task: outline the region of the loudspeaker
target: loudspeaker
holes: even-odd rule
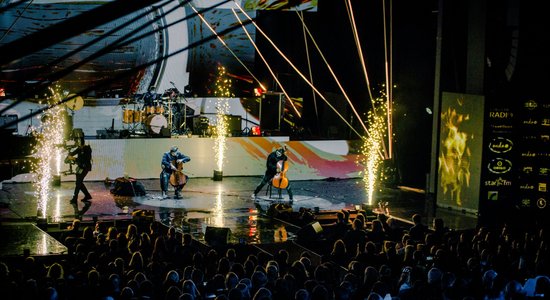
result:
[[[241,126],[242,121],[242,117],[237,115],[226,115],[227,129],[227,133],[231,136],[241,136],[242,131]]]
[[[18,120],[18,116],[16,115],[4,115],[0,116],[0,127],[4,126],[6,124],[12,123],[12,124],[4,129],[7,131],[15,132],[18,129],[16,121]]]
[[[303,242],[307,242],[320,240],[323,229],[319,222],[315,221],[315,222],[310,223],[299,230],[298,229],[297,235],[298,241]]]
[[[193,134],[201,135],[202,136],[206,135],[208,128],[209,124],[209,120],[207,117],[203,116],[196,116],[193,118],[192,125],[192,130]]]
[[[284,100],[284,95],[281,93],[265,93],[260,100],[260,114],[259,112],[260,120],[260,127],[262,131],[280,131],[281,124],[281,120],[283,116]]]
[[[171,137],[171,130],[170,128],[162,127],[160,131],[160,136],[163,137]]]
[[[207,244],[211,246],[222,246],[227,245],[228,242],[230,237],[231,232],[229,228],[221,227],[213,227],[207,226],[205,233],[204,238]]]

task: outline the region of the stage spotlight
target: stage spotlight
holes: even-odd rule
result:
[[[259,126],[252,126],[251,131],[251,135],[254,136],[261,136],[261,130]]]
[[[254,96],[259,97],[263,95],[266,91],[262,88],[260,87],[258,87],[253,89],[254,92]]]

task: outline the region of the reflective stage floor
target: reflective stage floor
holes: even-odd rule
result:
[[[277,202],[289,204],[288,196],[284,190],[280,200],[274,191],[271,198],[266,192],[266,186],[254,200],[250,197],[261,177],[225,177],[220,181],[214,181],[209,178],[191,178],[182,193],[183,199],[174,199],[174,192],[170,190],[168,199],[162,199],[158,179],[138,180],[145,188],[146,196],[116,196],[111,193],[112,185],[96,181],[84,182],[93,197],[88,207],[78,200],[78,211],[85,211],[82,217],[82,221],[103,220],[132,220],[132,214],[139,210],[146,211],[157,220],[190,233],[197,239],[204,241],[204,234],[207,227],[224,227],[230,230],[230,243],[264,244],[294,239],[298,228],[286,222],[271,218],[267,213],[270,206]],[[70,204],[75,182],[62,182],[58,187],[52,187],[46,210],[47,219],[37,218],[37,199],[34,185],[30,183],[11,183],[3,182],[0,194],[0,218],[3,225],[17,223],[21,221],[31,223],[43,222],[54,223],[70,223],[75,217],[75,208]],[[316,212],[336,211],[344,208],[352,210],[359,206],[363,207],[366,197],[361,178],[342,180],[293,181],[291,184],[295,199],[290,206],[293,212],[297,212],[301,209],[306,209]],[[426,208],[425,194],[415,190],[404,188],[394,188],[375,194],[376,202],[387,202],[389,214],[393,217],[407,222],[415,212],[425,216],[425,224],[431,224],[434,213]],[[448,227],[456,230],[475,228],[477,220],[475,216],[445,209],[436,209],[434,215],[443,219]],[[12,251],[22,254],[22,249],[8,249],[2,248],[1,251]]]

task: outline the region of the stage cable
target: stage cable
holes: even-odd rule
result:
[[[302,79],[307,83],[334,112],[341,118],[344,123],[362,139],[366,138],[358,132],[341,114],[321,93],[306,77],[284,54],[258,25],[253,20],[236,1],[234,1],[237,6],[243,13],[254,25],[257,29],[266,39],[289,65],[293,68]]]
[[[55,107],[73,99],[79,95],[85,94],[108,84],[112,81],[121,79],[129,76],[138,70],[145,68],[160,62],[172,56],[179,54],[216,38],[216,35],[211,35],[189,45],[174,52],[151,61],[142,64],[128,70],[126,70],[111,78],[102,80],[97,84],[88,87],[76,92],[52,105],[38,109],[14,121],[8,122],[0,126],[0,129],[7,128],[20,122],[25,121],[48,110],[49,109]],[[221,35],[227,34],[240,27],[240,25],[234,25],[218,33]],[[254,21],[255,18],[244,22],[245,25]]]
[[[151,13],[151,10],[145,10],[144,12],[135,16],[122,24],[117,26],[105,33],[100,35],[96,38],[80,46],[66,54],[40,67],[40,69],[29,72],[28,77],[36,76],[40,70],[58,64],[72,56],[77,54],[82,51],[91,46],[98,43],[111,35],[125,28],[132,23],[142,18]],[[129,33],[120,37],[119,39],[104,48],[110,47],[113,48],[118,42],[128,38],[141,30],[157,21],[161,17],[155,18],[143,24]],[[40,88],[42,84],[51,82],[51,80],[39,82],[29,89],[25,91],[28,94],[35,91],[37,87]],[[152,9],[156,10],[169,3],[172,0],[167,0],[157,6],[153,6]],[[177,6],[162,15],[164,16],[174,11],[174,10],[178,8]]]
[[[118,48],[125,46],[133,42],[138,40],[186,20],[194,16],[195,15],[190,15],[165,26],[160,27],[153,31],[147,32],[128,40],[127,37],[134,34],[146,26],[151,25],[149,24],[140,26],[130,33],[117,39],[111,44],[97,51],[91,55],[74,64],[73,65],[52,74],[48,80],[40,82],[30,88],[30,90],[26,92],[27,94],[45,86],[46,85],[56,81],[88,62]],[[15,106],[23,100],[17,100],[6,106],[0,110],[0,114]],[[213,6],[201,10],[201,12],[206,12],[224,3],[231,1],[232,0],[226,0]],[[155,18],[149,22],[156,22]]]
[[[155,0],[134,0],[130,1],[120,0],[114,0],[82,13],[75,17],[66,19],[62,21],[30,34],[4,45],[0,46],[0,51],[3,55],[0,58],[0,67],[18,58],[64,41],[69,38],[130,13],[143,8],[148,7],[159,1]]]
[[[303,19],[301,19],[303,27],[308,34],[313,44],[316,48],[320,56],[323,60],[333,78],[340,89],[344,97],[347,101],[359,122],[369,137],[370,133],[367,128],[364,122],[358,112],[355,108],[350,98],[341,83],[324,54],[317,43],[316,43],[315,39],[309,29],[305,23]],[[297,16],[301,18],[300,15]]]
[[[2,14],[6,11],[16,7],[27,2],[27,0],[21,0],[19,1],[15,1],[8,4],[6,6],[0,7],[0,14]],[[33,1],[35,0],[31,0]]]
[[[297,9],[297,12],[301,21],[303,34],[305,51],[306,55],[309,74],[311,82],[313,83],[313,74],[311,66],[311,62],[309,50],[309,46],[307,37],[306,32],[306,25],[305,23],[303,11],[299,11],[299,13]],[[319,117],[317,103],[316,95],[314,91],[312,89],[312,95],[314,106],[318,132],[319,132],[320,128]]]
[[[220,42],[233,56],[256,81],[259,82],[257,78],[253,73],[246,65],[234,52],[224,40],[218,34],[206,20],[202,15],[202,14],[198,12],[192,4],[188,3],[189,7],[191,7],[191,8],[201,20],[216,37]]]
[[[299,118],[301,118],[301,115],[295,106],[292,100],[288,94],[286,90],[275,74],[271,67],[256,44],[253,40],[245,26],[243,25],[241,20],[238,16],[234,9],[232,9],[233,12],[235,16],[248,38],[252,45],[255,49],[262,60],[265,64],[272,77],[273,77],[276,82],[281,89],[286,98],[289,99],[289,102]],[[262,88],[262,89],[266,90],[264,86],[258,81]]]
[[[369,97],[371,101],[372,113],[376,116],[376,112],[375,103],[370,86],[370,82],[369,78],[362,48],[359,38],[356,23],[355,21],[353,8],[350,0],[343,0],[345,1],[348,14],[351,21],[350,22],[352,29],[358,52],[361,65],[363,69],[364,75],[366,81]],[[382,143],[383,153],[384,153],[383,157],[387,159],[388,157],[388,151],[385,143]]]
[[[140,19],[145,17],[150,14],[152,10],[157,10],[169,3],[173,0],[166,0],[158,5],[152,6],[151,10],[146,10],[142,13],[135,16],[131,19],[116,27],[102,34],[96,38],[84,44],[64,55],[47,64],[46,63],[46,67],[59,63],[68,58],[103,40],[104,39],[130,25],[134,22]],[[158,18],[154,18],[140,26],[138,31],[135,29],[131,32],[123,36],[125,38],[121,40],[123,40],[132,36],[140,30],[147,26],[156,22]],[[175,7],[167,11],[162,16],[169,14],[179,8],[181,6],[175,6]],[[185,0],[186,3],[192,0]],[[111,47],[114,43],[110,45]]]
[[[375,113],[374,99],[371,91],[370,82],[363,53],[358,34],[353,10],[351,3],[351,0],[343,0],[345,1],[348,14],[352,31],[358,52],[360,60],[367,86],[369,96],[374,113]]]
[[[27,9],[34,1],[35,0],[31,0],[23,9],[19,14],[12,24],[10,26],[4,33],[2,37],[0,38],[0,42],[8,35],[11,30],[16,24],[23,15]]]
[[[393,143],[392,141],[393,137],[392,106],[392,92],[391,70],[392,60],[391,52],[392,50],[391,43],[388,48],[387,33],[388,33],[386,15],[387,17],[386,8],[386,1],[382,0],[383,20],[384,32],[384,43],[385,67],[386,89],[386,101],[387,125],[388,145],[388,149],[386,159],[391,159],[393,150]],[[390,7],[389,12],[390,16],[389,20],[390,24],[390,44],[392,41],[391,35],[392,35],[391,29],[392,17],[392,1],[390,0]]]

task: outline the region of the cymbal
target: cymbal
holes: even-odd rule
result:
[[[121,98],[119,102],[119,104],[133,104],[138,102],[131,98]]]
[[[84,105],[84,101],[82,97],[78,95],[74,94],[71,94],[66,97],[70,99],[64,103],[66,107],[74,111],[81,109]]]

